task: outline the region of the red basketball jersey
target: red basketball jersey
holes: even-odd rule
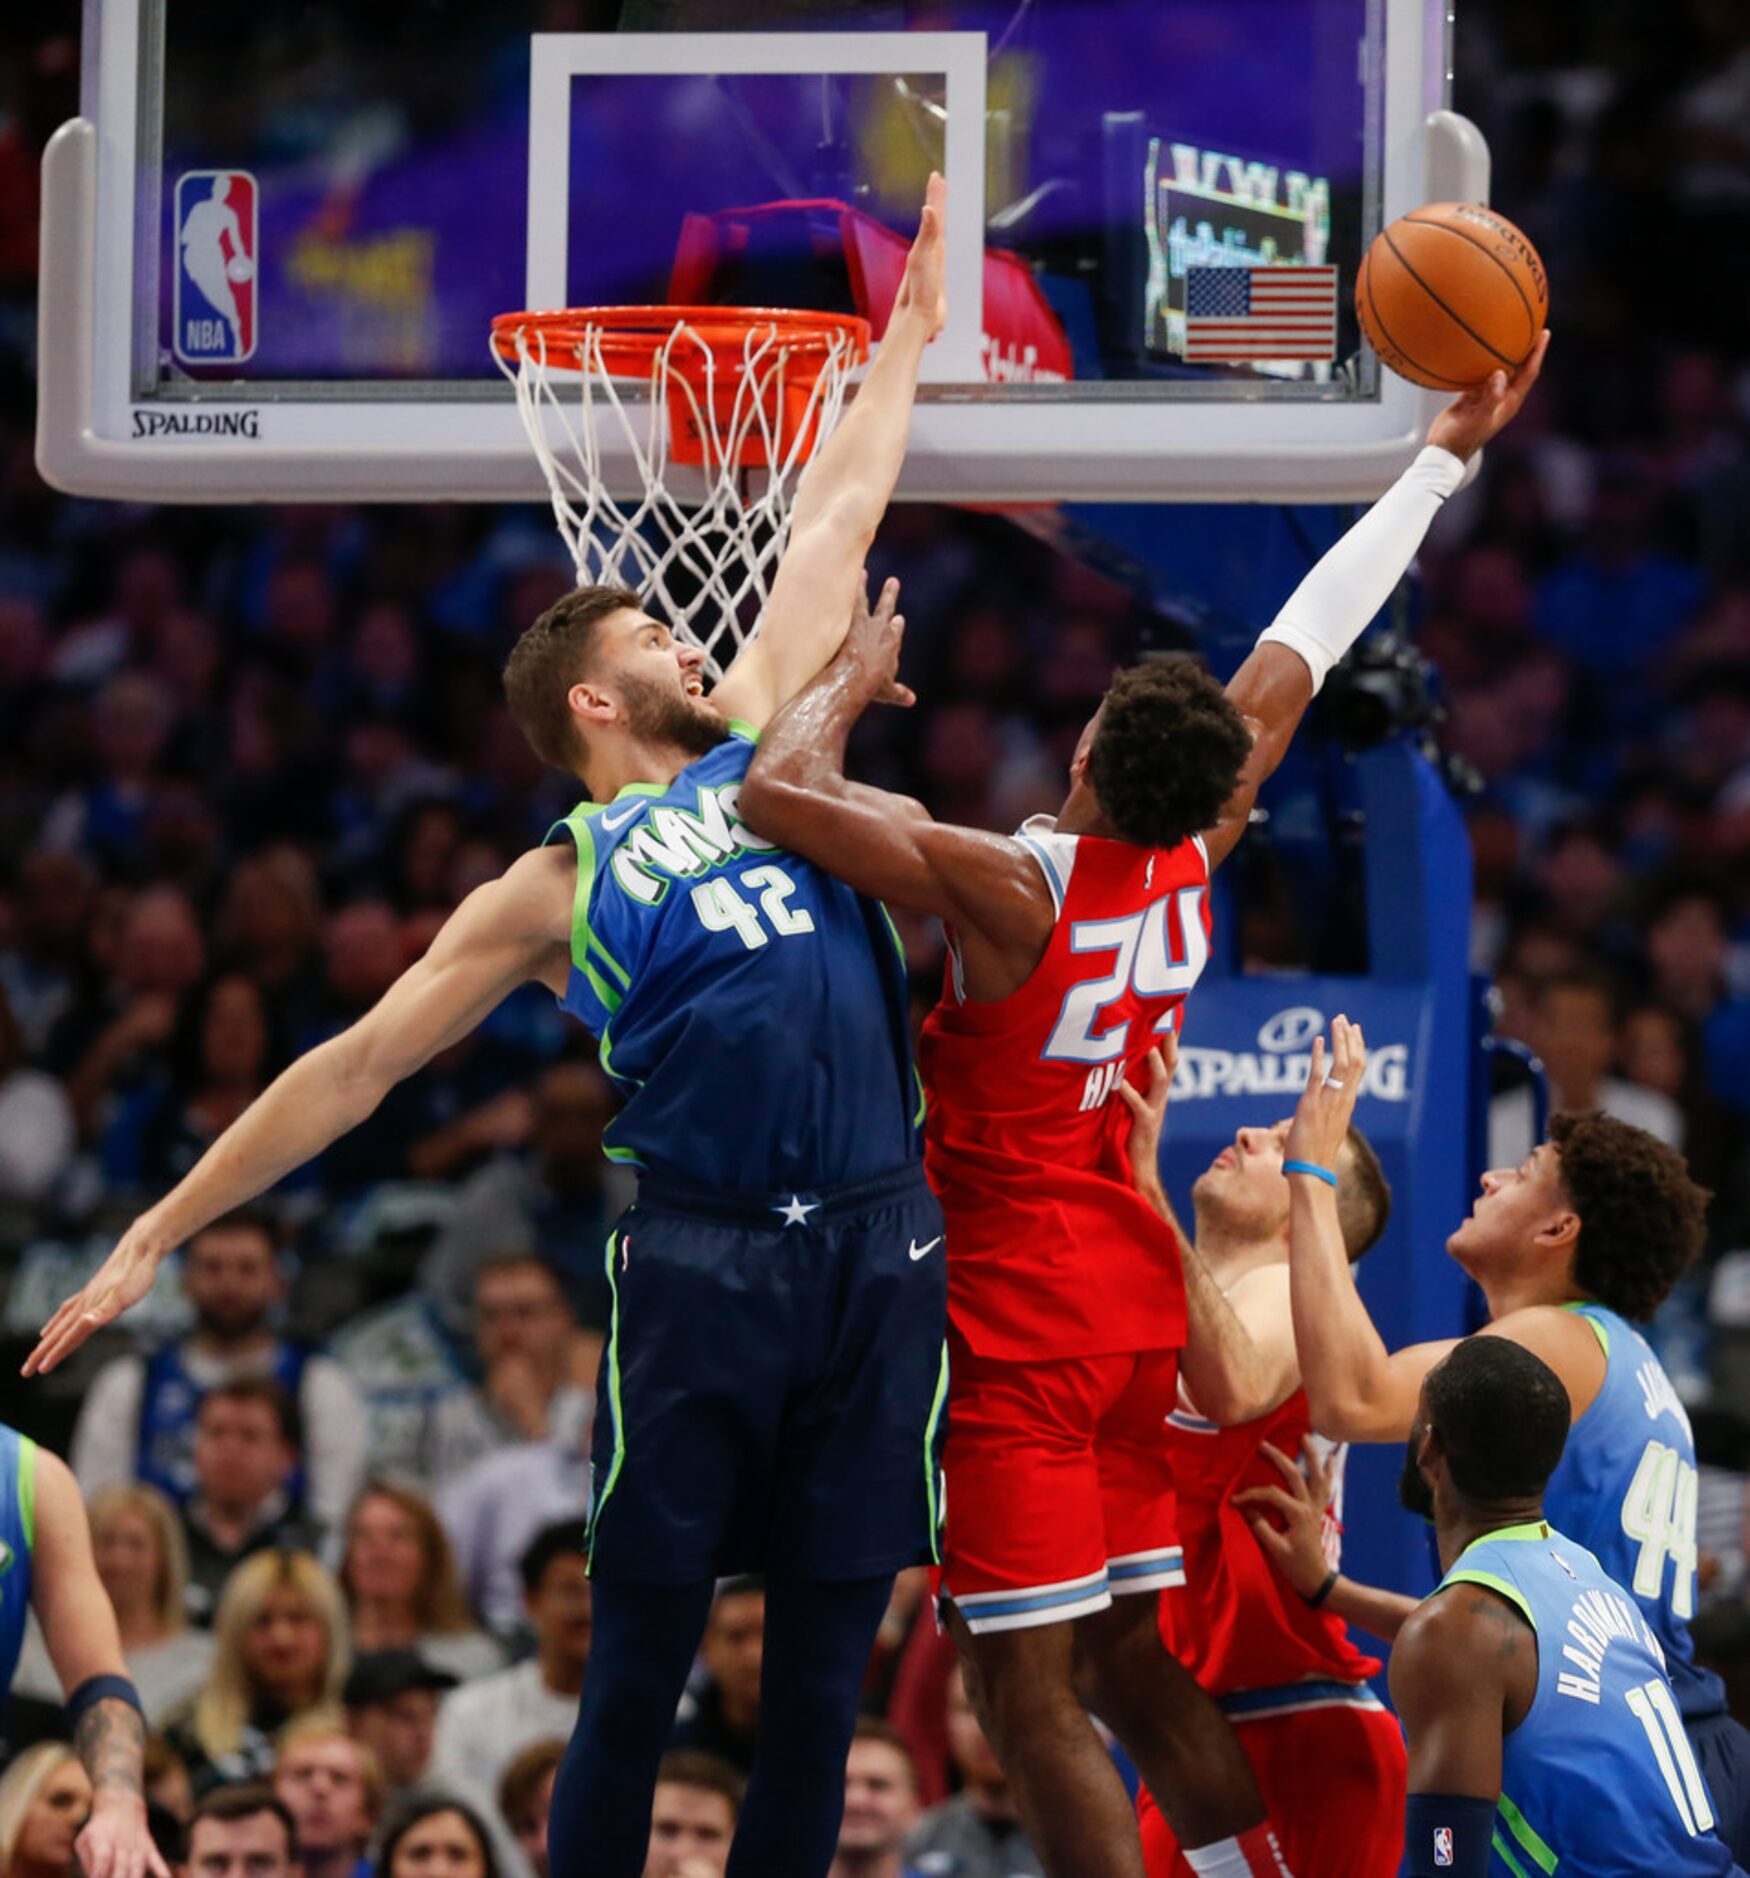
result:
[[[1178,1497],[1179,1530],[1184,1552],[1185,1584],[1162,1594],[1162,1638],[1208,1693],[1219,1696],[1317,1678],[1354,1683],[1374,1676],[1382,1665],[1356,1648],[1343,1621],[1328,1612],[1311,1610],[1266,1558],[1233,1494],[1254,1485],[1281,1485],[1281,1475],[1259,1448],[1264,1440],[1297,1459],[1310,1424],[1304,1391],[1296,1391],[1278,1410],[1251,1422],[1225,1429],[1203,1420],[1182,1400],[1165,1429]],[[1326,1555],[1334,1568],[1340,1552],[1344,1449],[1332,1451],[1333,1499],[1325,1520]]]
[[[1183,1283],[1174,1236],[1130,1183],[1125,1151],[1132,1118],[1118,1091],[1163,1031],[1177,1028],[1182,1006],[1209,955],[1208,860],[1200,839],[1167,850],[1057,832],[1050,817],[1035,817],[1019,833],[1040,863],[1056,903],[1057,918],[1046,952],[1026,982],[1007,998],[981,1003],[964,997],[957,955],[951,955],[942,998],[924,1026],[919,1054],[929,1092],[926,1164],[946,1215],[951,1321],[975,1354],[1004,1360],[1087,1356],[1181,1346],[1185,1327]]]

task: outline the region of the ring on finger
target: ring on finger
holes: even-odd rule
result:
[[[1324,1081],[1324,1087],[1340,1091],[1345,1087],[1343,1081],[1333,1076],[1328,1075]]]

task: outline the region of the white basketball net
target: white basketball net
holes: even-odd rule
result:
[[[683,319],[655,353],[647,383],[648,397],[625,401],[603,358],[604,327],[584,326],[572,364],[568,332],[565,365],[548,363],[545,333],[517,327],[514,366],[494,346],[492,355],[515,389],[521,420],[548,483],[555,520],[576,565],[578,584],[629,585],[655,605],[674,630],[704,650],[710,670],[718,676],[757,628],[788,534],[793,496],[808,457],[830,434],[840,416],[856,349],[849,332],[832,333],[801,422],[779,422],[785,386],[817,367],[818,352],[798,360],[784,333],[775,326],[753,327],[740,345],[740,380],[728,398],[729,364]],[[616,438],[629,449],[644,496],[623,502],[611,495],[604,476],[604,444]],[[670,398],[680,400],[705,448],[704,469],[672,462]],[[750,440],[758,440],[769,468],[746,471],[739,466]],[[676,469],[689,486],[684,504],[666,484]],[[714,395],[723,374],[725,411]]]

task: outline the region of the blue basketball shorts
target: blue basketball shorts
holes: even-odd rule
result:
[[[601,1368],[592,1458],[591,1571],[599,1577],[673,1584],[751,1571],[828,1580],[871,1577],[934,1560],[941,1508],[939,1466],[947,1396],[943,1219],[918,1165],[833,1190],[753,1196],[696,1191],[649,1175],[607,1244],[612,1328]]]

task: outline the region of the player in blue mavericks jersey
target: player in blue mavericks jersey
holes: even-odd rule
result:
[[[1548,1518],[1544,1494],[1570,1428],[1567,1392],[1554,1371],[1526,1348],[1503,1337],[1468,1338],[1429,1372],[1423,1384],[1401,1485],[1406,1506],[1433,1518],[1444,1578],[1400,1630],[1391,1659],[1390,1688],[1406,1732],[1410,1760],[1404,1874],[1507,1878],[1572,1871],[1593,1878],[1727,1878],[1742,1871],[1713,1829],[1712,1802],[1681,1719],[1659,1644],[1640,1607],[1589,1551]]]
[[[18,1663],[28,1616],[34,1612],[63,1690],[74,1745],[93,1788],[92,1809],[76,1843],[85,1878],[170,1878],[148,1830],[143,1783],[144,1720],[138,1695],[127,1677],[114,1611],[97,1573],[84,1503],[68,1466],[11,1427],[0,1423],[0,1671],[8,1691]]]
[[[521,635],[504,672],[510,710],[541,757],[575,777],[591,798],[500,879],[476,890],[370,1014],[289,1067],[122,1240],[95,1278],[52,1317],[26,1371],[46,1369],[145,1293],[163,1256],[209,1220],[255,1196],[369,1114],[392,1086],[474,1027],[518,984],[541,981],[598,1034],[602,1062],[626,1099],[608,1147],[640,1168],[639,1197],[606,1248],[614,1316],[598,1392],[591,1558],[595,1595],[590,1675],[553,1803],[551,1857],[568,1878],[640,1878],[657,1767],[720,1574],[763,1569],[768,1581],[760,1744],[728,1869],[734,1878],[822,1878],[832,1861],[861,1682],[895,1571],[930,1557],[938,1508],[935,1452],[945,1391],[943,1226],[922,1175],[903,959],[883,910],[740,824],[736,797],[761,726],[835,655],[863,592],[863,561],[898,475],[922,351],[944,320],[943,185],[935,177],[883,342],[855,401],[806,474],[760,630],[707,698],[701,652],[680,643],[629,591],[589,586],[563,598]]]
[[[1513,1339],[1539,1355],[1568,1390],[1574,1426],[1546,1503],[1552,1524],[1586,1547],[1633,1596],[1663,1650],[1688,1734],[1710,1786],[1721,1835],[1741,1863],[1750,1862],[1750,1735],[1729,1715],[1720,1679],[1697,1666],[1687,1624],[1694,1608],[1697,1467],[1687,1419],[1661,1366],[1633,1325],[1650,1319],[1702,1245],[1707,1194],[1692,1181],[1681,1155],[1644,1131],[1598,1113],[1554,1116],[1548,1138],[1519,1167],[1486,1172],[1472,1213],[1447,1240],[1449,1253],[1482,1289],[1491,1318],[1483,1334]],[[1410,1430],[1421,1380],[1454,1345],[1435,1341],[1388,1353],[1354,1287],[1330,1190],[1316,1177],[1295,1177],[1291,1206],[1291,1289],[1295,1332],[1314,1428],[1335,1440],[1398,1441]],[[1287,1146],[1287,1158],[1329,1167],[1352,1116],[1366,1059],[1360,1030],[1339,1017],[1334,1024],[1329,1080],[1321,1043]]]

